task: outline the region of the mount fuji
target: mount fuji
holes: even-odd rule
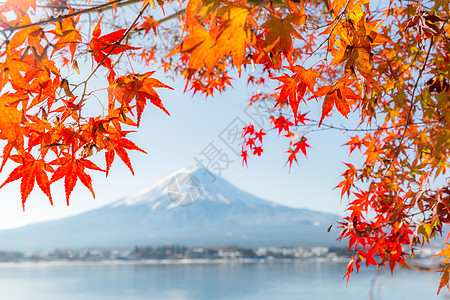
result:
[[[328,233],[327,228],[341,218],[337,215],[304,209],[286,207],[254,196],[234,186],[224,179],[201,168],[182,169],[140,192],[107,205],[84,213],[63,219],[33,224],[13,229],[0,231],[0,250],[13,250],[24,251],[42,249],[65,248],[154,246],[168,244],[175,244],[205,246],[214,245],[267,246],[292,245],[336,245],[337,232],[333,230]]]

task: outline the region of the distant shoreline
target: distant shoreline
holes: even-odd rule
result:
[[[292,264],[308,262],[325,263],[347,263],[349,258],[341,257],[335,257],[333,258],[310,258],[288,259],[284,258],[280,259],[151,259],[129,260],[100,260],[96,261],[76,260],[56,260],[20,261],[0,262],[0,268],[19,267],[46,267],[81,266],[102,266],[125,265],[181,265],[204,264]]]

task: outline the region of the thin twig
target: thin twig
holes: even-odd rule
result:
[[[81,14],[88,13],[96,11],[100,12],[105,10],[105,8],[110,9],[115,4],[120,7],[121,6],[128,5],[139,2],[139,0],[128,0],[122,3],[121,2],[125,0],[113,0],[113,1],[86,9],[79,10],[65,15],[61,15],[33,23],[28,24],[19,26],[11,27],[2,30],[5,31],[14,31],[34,26],[44,25],[53,22],[59,22],[67,18],[73,17]]]
[[[88,77],[81,83],[79,84],[84,84],[84,87],[82,97],[80,101],[80,103],[82,102],[85,96],[87,85],[88,82],[99,68],[111,54],[120,44],[127,36],[131,31],[141,16],[144,12],[149,6],[149,3],[146,3],[141,9],[140,11],[134,20],[128,27],[121,38],[117,41],[111,49],[102,59],[96,66],[92,71]],[[74,89],[74,90],[79,86],[78,84]]]
[[[336,22],[332,28],[329,35],[328,36],[310,55],[305,61],[305,62],[313,55],[327,42],[328,42],[325,60],[327,59],[327,57],[329,50],[329,44],[330,46],[329,40],[336,27],[339,23],[339,22],[342,18],[342,16],[346,13],[344,13],[347,9],[350,2],[350,0],[347,0],[347,1],[346,5],[341,13],[334,19],[332,23]]]
[[[184,14],[186,10],[187,9],[183,9],[181,10],[176,12],[172,14],[157,21],[159,25],[160,24],[169,21],[175,18]],[[140,28],[133,29],[129,34],[127,38],[136,33],[138,33],[146,29],[143,27],[138,27]],[[113,63],[113,66],[115,66],[120,60],[123,55],[123,52],[119,54]]]

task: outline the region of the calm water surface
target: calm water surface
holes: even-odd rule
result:
[[[338,263],[296,262],[294,263],[245,263],[186,264],[108,265],[80,265],[48,266],[42,265],[0,266],[0,299],[194,299],[198,300],[209,299],[371,299],[406,299],[410,300],[423,299],[448,299],[448,292],[444,291],[440,296],[435,295],[439,277],[439,273],[399,270],[393,277],[387,271],[375,276],[374,270],[361,270],[360,275],[351,277],[348,288],[342,278],[347,264]]]

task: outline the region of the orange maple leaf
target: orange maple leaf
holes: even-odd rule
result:
[[[294,73],[292,76],[285,74],[279,77],[273,77],[280,81],[284,84],[280,86],[276,89],[280,89],[279,97],[275,106],[282,104],[284,102],[288,102],[291,107],[292,111],[294,115],[295,123],[298,124],[298,109],[300,101],[305,101],[304,98],[307,88],[312,94],[314,91],[315,79],[319,77],[317,71],[310,69],[307,70],[301,66],[295,66],[287,68]]]
[[[293,52],[293,37],[299,39],[303,39],[301,36],[293,26],[293,24],[298,26],[306,23],[306,15],[302,14],[292,13],[284,18],[280,18],[277,14],[271,14],[268,21],[260,26],[265,29],[265,44],[266,46],[264,50],[265,53],[272,52],[273,54],[273,49],[275,46],[279,48],[285,56],[289,62],[291,61]]]
[[[137,150],[146,154],[148,153],[137,146],[132,142],[124,137],[128,132],[123,132],[120,134],[110,135],[108,139],[107,146],[107,152],[105,152],[106,168],[106,176],[108,176],[109,171],[112,164],[114,160],[115,152],[120,158],[127,166],[130,170],[134,176],[134,171],[132,167],[131,162],[128,155],[127,150]]]
[[[65,18],[60,22],[56,23],[54,31],[50,31],[56,36],[58,40],[55,44],[54,50],[52,51],[52,55],[58,50],[68,45],[71,53],[71,61],[73,61],[76,49],[78,44],[82,42],[82,38],[79,32],[76,28],[76,23],[77,25],[80,15],[75,20],[73,17],[69,18]]]
[[[19,1],[15,0],[8,0],[4,3],[5,7],[9,7],[13,8],[13,10],[17,11],[17,10],[23,13],[24,13],[30,8],[34,8],[32,9],[36,10],[36,0],[23,0]]]
[[[329,114],[333,107],[335,106],[342,115],[347,118],[348,113],[350,112],[350,108],[353,103],[354,102],[350,100],[356,100],[361,98],[349,87],[351,85],[352,81],[341,80],[339,83],[333,86],[325,86],[321,88],[315,93],[314,97],[320,97],[326,95],[322,107],[322,115],[320,120],[319,125],[320,126],[325,116]]]
[[[145,34],[149,34],[147,33],[151,30],[153,30],[156,36],[157,31],[156,33],[157,26],[159,25],[159,22],[154,19],[150,16],[144,18],[144,23],[139,26],[145,29]]]
[[[90,161],[86,159],[77,159],[70,154],[64,153],[64,157],[56,159],[49,164],[51,164],[59,166],[55,171],[51,179],[50,184],[64,178],[64,182],[67,205],[69,205],[69,201],[70,195],[74,188],[78,179],[89,189],[95,199],[95,194],[92,187],[92,180],[90,176],[85,171],[86,168],[105,172],[106,171],[100,168]]]
[[[100,36],[101,32],[101,28],[100,25],[102,18],[100,18],[97,24],[92,33],[92,38],[89,45],[90,46],[90,50],[96,62],[100,63],[112,71],[113,67],[111,59],[109,57],[110,55],[119,54],[127,50],[140,49],[124,44],[119,44],[123,37],[127,29],[121,29],[102,36]]]
[[[7,184],[16,180],[21,179],[20,191],[21,195],[23,210],[25,210],[25,203],[29,195],[33,189],[35,181],[36,181],[41,190],[47,195],[50,201],[51,205],[53,205],[52,197],[50,191],[50,183],[47,176],[47,172],[52,172],[53,170],[43,159],[35,160],[34,157],[27,153],[24,156],[14,155],[9,156],[10,159],[15,162],[21,164],[11,172],[6,180],[0,187],[1,188]]]
[[[25,79],[22,73],[29,71],[35,70],[36,69],[21,59],[22,53],[19,51],[14,51],[9,55],[8,55],[3,63],[0,63],[0,70],[3,70],[0,73],[0,91],[8,82],[8,80],[15,90],[24,89],[28,89],[30,84]]]
[[[139,126],[142,113],[146,105],[146,100],[149,99],[151,103],[162,110],[167,114],[170,115],[163,105],[161,100],[154,88],[165,88],[172,89],[172,88],[162,83],[158,80],[150,77],[154,72],[148,72],[141,75],[133,74],[117,78],[116,83],[110,86],[109,91],[115,98],[118,101],[125,107],[129,107],[131,109],[130,103],[134,98],[136,102],[137,119],[137,123]]]
[[[217,37],[216,46],[213,51],[217,51],[217,58],[220,59],[230,53],[234,64],[238,70],[239,74],[241,73],[241,66],[244,59],[247,45],[256,43],[255,36],[247,24],[247,20],[249,17],[249,9],[247,8],[235,5],[223,8],[220,12],[221,18],[221,24],[219,29],[220,33]]]
[[[214,70],[216,63],[221,57],[219,57],[217,51],[212,50],[216,44],[215,38],[218,33],[218,28],[215,28],[209,31],[209,32],[198,24],[198,22],[194,18],[193,25],[189,27],[189,34],[184,39],[181,44],[171,51],[166,57],[172,56],[176,53],[190,53],[190,59],[189,57],[188,67],[192,69],[201,69],[204,65],[210,71]]]

